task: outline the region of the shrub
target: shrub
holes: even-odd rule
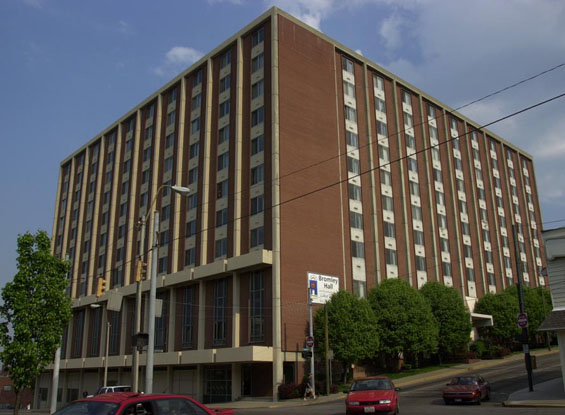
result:
[[[483,341],[481,340],[477,340],[470,346],[470,350],[475,353],[478,358],[483,358],[483,357],[486,353],[488,349],[488,348],[487,344]]]
[[[279,399],[289,399],[298,398],[304,395],[304,385],[300,384],[292,383],[287,384],[282,384],[278,386]]]

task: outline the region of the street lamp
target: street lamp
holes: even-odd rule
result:
[[[190,189],[186,187],[172,185],[161,185],[157,190],[153,199],[145,216],[140,218],[139,225],[141,229],[140,261],[144,255],[144,246],[146,226],[148,217],[153,211],[153,232],[151,252],[151,271],[149,301],[149,308],[148,341],[146,371],[146,382],[145,393],[152,393],[154,357],[154,345],[155,315],[157,267],[158,233],[159,235],[159,212],[153,208],[160,193],[164,188],[168,188],[181,195],[185,196],[190,193]],[[141,299],[142,295],[141,284],[141,278],[137,280],[136,300],[136,335],[139,334],[141,327]],[[137,392],[139,384],[139,352],[136,346],[134,351],[133,368],[134,375],[133,384],[134,391]]]

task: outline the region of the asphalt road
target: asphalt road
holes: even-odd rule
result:
[[[445,406],[441,394],[442,390],[449,378],[442,379],[419,385],[403,388],[400,392],[400,414],[405,415],[452,414],[462,415],[471,414],[504,414],[509,415],[536,414],[563,414],[563,408],[514,408],[503,407],[502,403],[514,392],[528,387],[527,374],[523,360],[509,362],[495,367],[483,369],[480,374],[491,383],[491,401],[483,402],[480,406],[472,405]],[[281,414],[303,415],[345,415],[344,399],[339,401],[325,404],[284,408],[234,410],[236,415],[248,414],[253,415],[277,415]],[[533,371],[534,391],[535,384],[560,377],[561,373],[558,353],[547,356],[537,357],[537,369]]]

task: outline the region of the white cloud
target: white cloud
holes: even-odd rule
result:
[[[333,0],[266,0],[265,3],[270,6],[274,5],[291,14],[307,24],[321,31],[321,23],[323,19],[328,17],[338,9],[342,7],[344,2]]]
[[[355,52],[362,56],[363,56],[363,51],[360,49],[356,49]]]
[[[180,46],[175,46],[166,53],[164,62],[160,66],[153,68],[153,72],[160,76],[170,76],[176,74],[200,59],[203,55],[203,53],[190,47]]]
[[[395,49],[399,47],[402,43],[402,33],[401,29],[403,24],[403,19],[397,15],[393,15],[383,20],[380,25],[379,34],[384,38],[385,44],[389,49]]]
[[[119,20],[118,23],[117,28],[118,32],[125,34],[131,34],[133,33],[133,29],[129,23],[123,20]]]

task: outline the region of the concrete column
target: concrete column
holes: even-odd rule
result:
[[[241,398],[241,381],[242,377],[241,374],[241,363],[232,363],[231,367],[232,389],[232,401],[235,401]]]
[[[204,372],[203,365],[199,364],[198,366],[197,364],[196,377],[196,399],[201,402],[203,401],[204,389]]]
[[[232,328],[232,347],[237,349],[240,345],[240,281],[239,274],[235,271],[232,275],[232,285],[233,289],[232,298],[232,317],[233,321]],[[232,393],[233,396],[233,390]]]
[[[177,297],[175,289],[171,288],[169,291],[169,322],[167,332],[167,351],[170,352],[174,351],[175,344],[176,310]]]

